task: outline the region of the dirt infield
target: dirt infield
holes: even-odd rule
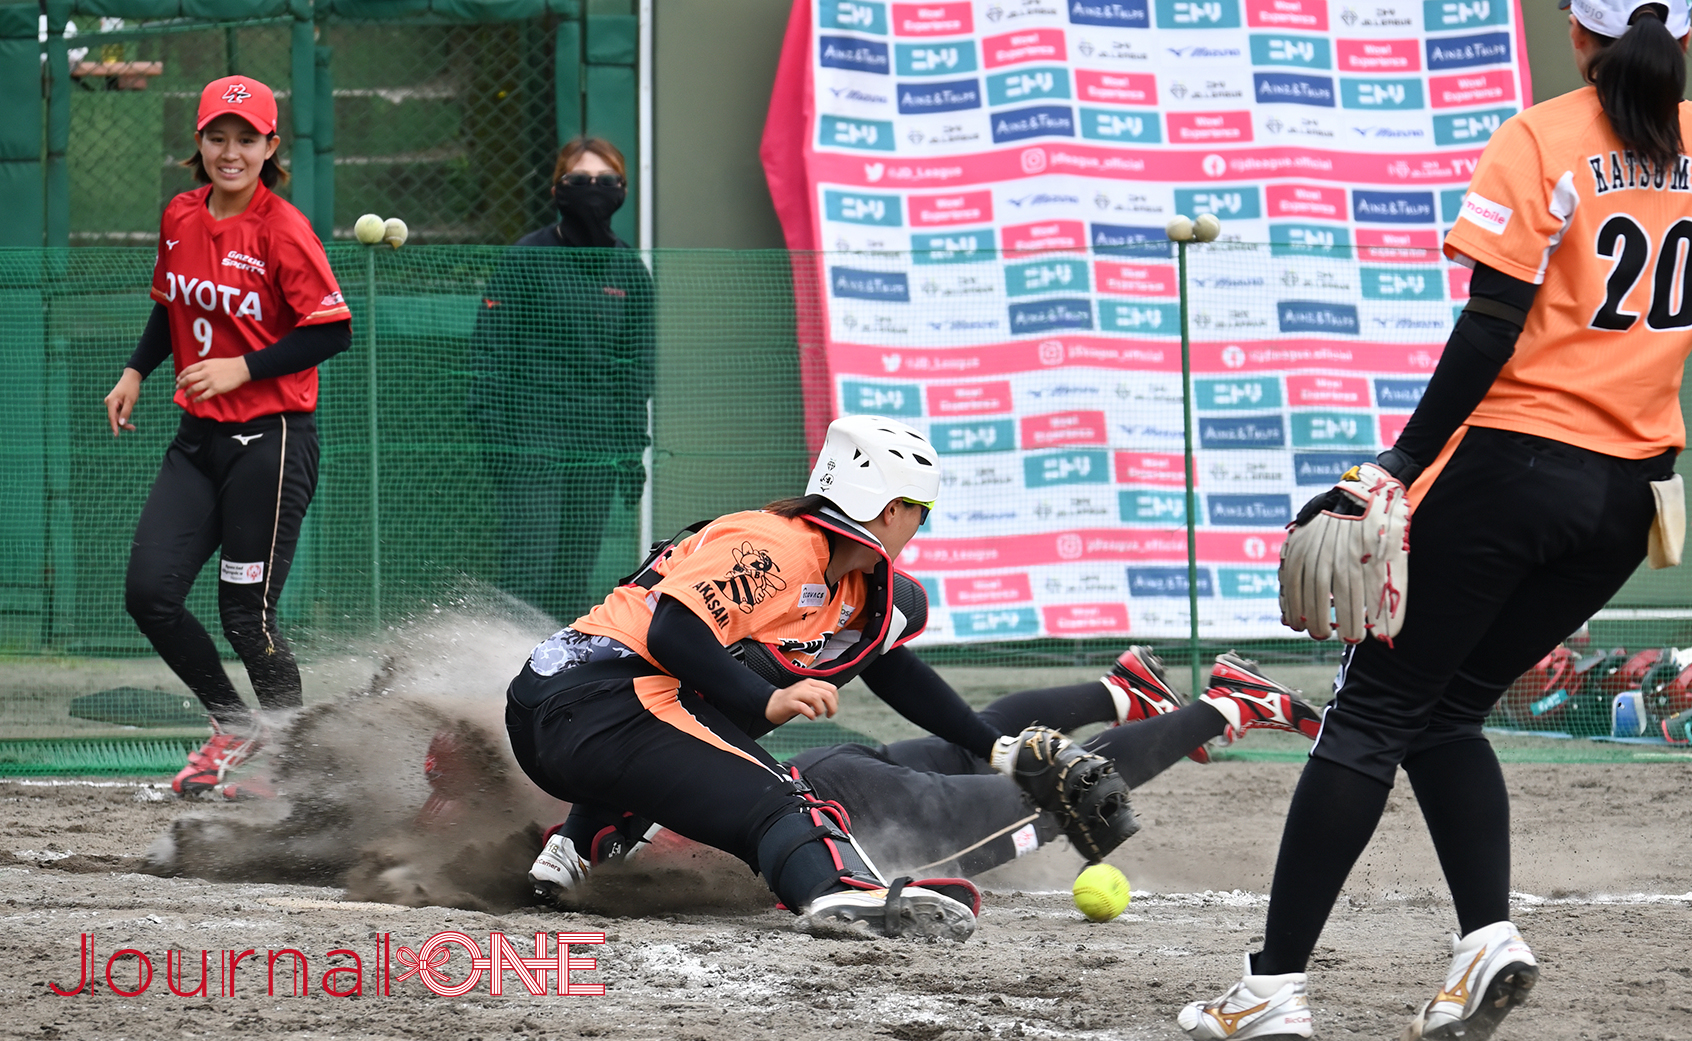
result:
[[[1297,772],[1289,763],[1223,763],[1203,768],[1184,763],[1141,789],[1137,801],[1148,828],[1112,857],[1140,891],[1126,916],[1106,925],[1087,924],[1055,889],[1080,866],[1070,851],[1049,847],[990,876],[981,930],[968,944],[815,940],[792,932],[784,912],[746,906],[630,917],[524,909],[500,913],[348,901],[341,887],[222,882],[136,873],[147,849],[185,809],[132,784],[2,783],[0,1035],[26,1038],[88,1037],[533,1038],[952,1037],[1180,1038],[1170,1019],[1181,1004],[1233,981],[1239,956],[1259,935],[1279,816]],[[1518,806],[1517,918],[1545,966],[1541,987],[1499,1036],[1529,1039],[1692,1039],[1692,848],[1688,848],[1687,767],[1506,767]],[[1320,1037],[1392,1038],[1444,969],[1443,933],[1453,924],[1418,817],[1400,791],[1318,951],[1311,987]],[[486,950],[490,931],[505,932],[527,954],[535,931],[604,932],[597,971],[572,973],[575,983],[603,982],[604,997],[531,997],[511,975],[500,998],[483,985],[461,998],[437,997],[409,979],[376,996],[378,934],[389,934],[391,952],[452,928],[468,933]],[[113,995],[103,977],[107,956],[125,946],[147,952],[157,976],[144,996]],[[331,949],[357,951],[364,967],[364,997],[337,999],[319,989]],[[289,947],[307,956],[312,997],[287,997],[289,958],[276,974],[278,996],[266,995],[265,952]],[[190,953],[182,990],[198,982],[198,951],[210,951],[210,997],[174,997],[163,980],[169,948]],[[46,983],[76,987],[81,933],[93,934],[95,982],[80,996],[56,997]],[[237,970],[233,996],[219,993],[221,951],[258,951]],[[198,806],[186,812],[233,824],[249,813],[243,806]],[[135,990],[141,966],[129,957],[112,969],[119,989]],[[750,879],[726,879],[724,897],[758,892]],[[353,977],[340,974],[329,986],[349,990]]]
[[[1101,926],[1082,920],[1066,893],[1081,860],[1063,846],[1047,847],[979,879],[987,892],[980,930],[968,943],[813,939],[795,932],[743,866],[715,855],[655,861],[619,874],[598,871],[578,913],[528,906],[522,872],[558,807],[512,776],[498,726],[497,686],[527,637],[466,629],[449,638],[426,633],[390,655],[361,693],[302,712],[268,765],[287,797],[267,804],[181,803],[160,786],[124,781],[0,781],[0,1036],[27,1038],[287,1037],[424,1039],[882,1037],[911,1041],[970,1037],[1180,1039],[1172,1018],[1186,1000],[1210,996],[1237,978],[1240,954],[1260,940],[1266,891],[1297,762],[1181,763],[1134,794],[1144,829],[1111,857],[1137,891],[1127,915]],[[1498,1036],[1542,1041],[1692,1039],[1692,761],[1643,764],[1505,765],[1515,804],[1515,917],[1542,962],[1542,984]],[[1317,951],[1310,986],[1319,1037],[1393,1038],[1442,978],[1454,918],[1408,785],[1401,784]],[[598,956],[598,969],[570,973],[573,985],[604,984],[604,996],[532,996],[511,972],[495,997],[486,978],[462,997],[438,996],[402,973],[407,954],[445,930],[460,930],[488,954],[496,931],[529,956],[536,932],[604,933],[603,946],[574,946],[572,956]],[[480,762],[486,785],[463,798],[450,824],[421,828],[413,821],[428,792],[420,764],[432,734],[451,729]],[[289,994],[297,958],[281,956],[267,994],[268,952],[300,951],[309,997]],[[91,983],[74,997],[51,992],[78,987],[82,936],[92,936]],[[206,951],[207,993],[179,998],[166,985],[172,960],[180,990],[197,985]],[[146,954],[154,974],[146,993],[128,996],[147,971],[138,958],[107,959],[126,947]],[[844,722],[886,740],[877,722],[860,716]],[[226,958],[248,951],[229,981]],[[464,955],[454,954],[451,975],[464,976]]]

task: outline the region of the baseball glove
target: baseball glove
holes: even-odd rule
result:
[[[1018,784],[1040,808],[1052,813],[1077,850],[1090,862],[1097,862],[1139,830],[1129,800],[1129,788],[1110,759],[1085,750],[1058,731],[1037,725],[1013,737],[1002,738],[993,755],[993,765],[1016,780]]]
[[[1348,469],[1336,486],[1309,501],[1297,515],[1282,546],[1279,579],[1283,624],[1324,641],[1336,627],[1345,643],[1357,643],[1371,635],[1390,646],[1402,627],[1406,605],[1410,512],[1405,485],[1377,463],[1365,463]]]

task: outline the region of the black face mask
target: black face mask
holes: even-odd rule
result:
[[[553,201],[560,214],[559,233],[564,244],[573,246],[612,247],[617,243],[610,227],[611,217],[622,205],[626,197],[626,188],[595,184],[573,186],[559,181],[552,189]]]

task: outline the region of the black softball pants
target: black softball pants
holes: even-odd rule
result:
[[[842,803],[851,815],[855,833],[880,866],[895,874],[971,876],[1023,856],[1063,834],[1053,815],[1040,811],[1011,778],[997,772],[986,761],[939,737],[928,736],[878,746],[842,745],[807,750],[789,759],[821,797]],[[1086,742],[1087,750],[1112,758],[1127,784],[1136,788],[1224,730],[1226,723],[1221,714],[1203,703],[1191,703],[1175,712],[1107,729]],[[1038,724],[1064,730],[1115,719],[1114,702],[1099,682],[1019,692],[1000,698],[980,711],[982,718],[1006,733],[1016,733]]]
[[[1412,514],[1407,616],[1393,647],[1371,639],[1350,648],[1336,682],[1336,694],[1290,807],[1272,889],[1264,950],[1254,962],[1259,973],[1302,972],[1347,876],[1374,832],[1400,764],[1409,776],[1451,890],[1463,933],[1509,918],[1509,800],[1500,768],[1481,727],[1508,685],[1583,624],[1612,597],[1643,560],[1656,505],[1648,483],[1672,476],[1675,452],[1629,461],[1514,431],[1471,427]]]
[[[125,607],[165,662],[190,688],[218,723],[238,727],[247,721],[248,711],[223,670],[217,649],[203,625],[184,607],[187,596],[204,563],[221,547],[217,601],[224,634],[244,664],[262,709],[285,709],[301,705],[301,679],[291,650],[278,629],[276,611],[317,479],[319,449],[312,413],[279,413],[240,423],[211,421],[184,414],[139,519],[125,578]]]
[[[569,829],[576,840],[586,834],[579,829],[615,824],[631,814],[738,857],[757,872],[759,843],[778,818],[803,810],[804,802],[791,776],[755,741],[696,693],[675,690],[676,682],[638,658],[583,664],[543,678],[526,664],[508,689],[506,723],[514,755],[524,772],[546,793],[573,804]]]

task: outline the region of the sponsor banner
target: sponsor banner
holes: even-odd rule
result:
[[[842,382],[841,411],[845,414],[859,414],[882,415],[906,418],[922,416],[922,387],[918,384],[888,384],[849,380]]]
[[[1054,636],[1077,636],[1104,635],[1127,632],[1129,628],[1128,606],[1124,601],[1098,603],[1050,605],[1041,609],[1047,635]]]
[[[1025,572],[987,576],[945,578],[943,582],[945,604],[950,607],[976,607],[1028,602],[1033,599],[1029,578]]]
[[[926,432],[943,475],[939,505],[900,563],[923,577],[937,606],[923,641],[1187,635],[1186,523],[1197,526],[1200,634],[1216,639],[1294,635],[1279,625],[1274,570],[1285,524],[1309,495],[1395,440],[1418,403],[1468,291],[1469,273],[1440,255],[1442,235],[1459,219],[1502,221],[1499,204],[1467,195],[1467,182],[1486,143],[1529,100],[1518,4],[1487,0],[1385,0],[1364,6],[1316,0],[1074,0],[1035,2],[808,0],[809,33],[796,34],[774,102],[805,176],[771,177],[780,212],[811,223],[787,229],[790,242],[817,245],[821,348],[800,360],[813,422],[834,414],[887,414]],[[1222,239],[1188,251],[1184,268],[1163,229],[1174,215],[1219,217]],[[1183,353],[1191,376],[1191,431],[1184,410]]]
[[[919,538],[912,540],[897,562],[901,569],[943,572],[1013,568],[1087,561],[1099,561],[1183,563],[1186,559],[1186,530],[1180,527],[1134,530],[1110,528],[976,538]],[[1285,533],[1280,526],[1250,531],[1199,531],[1198,551],[1201,559],[1242,564],[1275,564]]]
[[[1012,408],[1011,387],[1009,381],[991,381],[979,383],[951,384],[945,383],[929,384],[926,388],[926,397],[929,415],[939,417],[985,415],[1010,412]]]
[[[1094,264],[1096,290],[1100,293],[1134,296],[1159,297],[1176,297],[1179,293],[1176,268],[1171,265],[1154,265],[1101,261]]]
[[[1055,259],[1007,266],[1005,270],[1006,294],[1011,297],[1036,295],[1067,291],[1086,292],[1089,288],[1087,264],[1081,260]]]
[[[834,185],[873,189],[907,188],[933,191],[1016,182],[1026,177],[1025,168],[1110,182],[1264,182],[1269,179],[1319,177],[1332,183],[1398,187],[1410,185],[1466,183],[1485,141],[1443,150],[1402,151],[1324,150],[1291,146],[1214,148],[1219,144],[1252,144],[1254,112],[1245,109],[1208,112],[1169,111],[1164,121],[1171,130],[1163,148],[1124,154],[1121,147],[1105,141],[1048,141],[983,153],[963,152],[919,162],[863,153],[895,150],[891,121],[819,116],[818,151],[812,163],[813,172]],[[1432,144],[1431,114],[1417,133],[1401,139],[1419,147]],[[1353,131],[1344,140],[1362,145],[1377,143]],[[987,140],[984,132],[967,139],[976,144]]]

